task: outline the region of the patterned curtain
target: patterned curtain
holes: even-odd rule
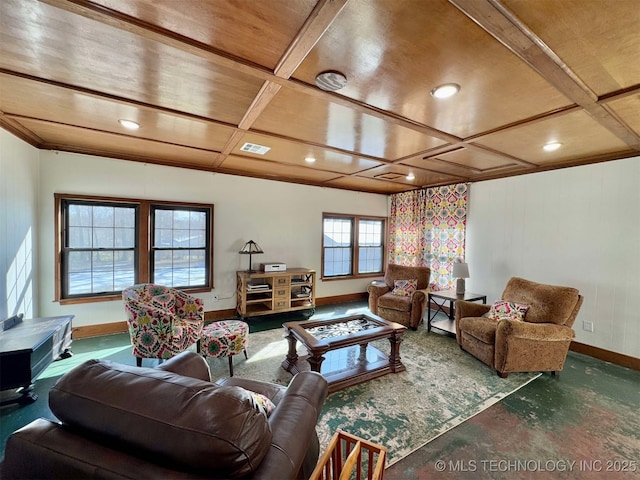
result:
[[[411,266],[429,266],[431,270],[431,289],[436,290],[447,290],[455,287],[451,274],[454,260],[459,259],[464,260],[468,189],[466,183],[405,192],[391,195],[391,212],[389,226],[389,263]]]

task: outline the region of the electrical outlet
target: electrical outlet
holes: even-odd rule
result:
[[[219,296],[216,294],[214,294],[213,297],[213,301],[217,301],[215,302],[219,301]]]
[[[593,322],[587,321],[583,321],[583,330],[589,332],[594,332],[594,327]]]

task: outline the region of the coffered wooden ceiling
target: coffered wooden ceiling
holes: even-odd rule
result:
[[[0,125],[36,147],[314,185],[388,194],[422,187],[488,179],[640,155],[640,2],[636,0],[1,0],[0,13]],[[348,84],[337,92],[326,92],[315,85],[316,75],[327,70],[343,72]],[[459,94],[446,100],[430,96],[431,89],[446,82],[460,84]],[[247,142],[271,147],[265,155],[243,152],[240,147]],[[117,120],[130,119],[142,125],[138,131],[123,130]],[[543,144],[559,141],[563,146],[554,152],[542,151]]]

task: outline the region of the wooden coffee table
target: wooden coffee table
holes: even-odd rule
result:
[[[290,373],[295,374],[307,368],[320,373],[327,379],[330,393],[388,374],[405,371],[406,367],[402,364],[399,350],[406,327],[397,323],[390,322],[372,314],[359,314],[350,316],[342,316],[324,320],[314,320],[298,322],[288,322],[283,324],[289,345],[289,351],[281,366]],[[390,341],[390,352],[388,356],[368,343],[385,338]],[[300,358],[297,353],[297,341],[306,347],[309,354]]]

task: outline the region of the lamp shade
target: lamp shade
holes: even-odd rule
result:
[[[249,240],[243,247],[239,252],[241,254],[260,254],[264,253],[260,246],[257,245],[253,240]]]
[[[466,263],[454,263],[453,266],[452,277],[455,278],[469,278],[469,273],[468,264]]]
[[[239,254],[249,254],[249,268],[246,272],[253,273],[252,266],[252,254],[262,254],[264,253],[260,246],[256,244],[253,240],[249,240],[243,247],[239,252]]]

